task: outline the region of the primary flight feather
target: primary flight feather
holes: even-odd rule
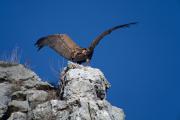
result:
[[[104,37],[109,34],[113,31],[117,29],[128,27],[131,25],[136,24],[136,22],[132,22],[132,23],[125,24],[116,26],[109,29],[100,34],[99,36],[94,39],[88,48],[83,48],[77,45],[68,35],[64,34],[59,34],[49,35],[45,37],[40,38],[35,44],[39,50],[45,46],[48,46],[54,50],[59,54],[67,59],[71,61],[76,62],[80,64],[84,62],[89,62],[87,61],[91,60],[93,53],[94,50],[97,45],[103,38]]]

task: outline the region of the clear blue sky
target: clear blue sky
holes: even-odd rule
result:
[[[91,62],[91,66],[101,69],[112,85],[112,86],[108,92],[108,100],[114,105],[123,108],[126,114],[126,120],[180,120],[180,36],[180,0],[94,0],[28,0],[0,0],[0,54],[7,53],[11,51],[15,46],[19,46],[22,51],[21,58],[21,62],[30,61],[31,67],[40,77],[57,84],[57,78],[52,69],[53,68],[57,69],[59,67],[63,64],[63,59],[50,49],[46,48],[42,49],[38,54],[34,45],[35,41],[40,37],[50,34],[57,33],[66,33],[80,45],[84,47],[88,46],[91,41],[100,33],[106,29],[115,25],[136,21],[139,21],[139,24],[126,29],[116,31],[102,40],[96,49]]]

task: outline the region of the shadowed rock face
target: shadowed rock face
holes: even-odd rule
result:
[[[55,94],[57,90],[47,82],[43,82],[34,72],[26,68],[22,65],[18,64],[13,64],[5,62],[0,61],[0,120],[27,120],[31,120],[31,112],[37,105],[45,102],[49,100],[57,97]]]
[[[53,88],[51,85],[46,82],[41,81],[41,80],[35,73],[21,65],[15,64],[11,64],[3,62],[0,62],[0,119],[7,120],[5,119],[12,120],[124,120],[124,114],[122,109],[112,106],[106,99],[106,92],[110,85],[104,76],[102,72],[98,69],[89,67],[85,67],[81,65],[70,62],[68,64],[64,69],[61,74],[61,79],[60,84],[58,89]]]

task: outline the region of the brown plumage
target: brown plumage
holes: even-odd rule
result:
[[[82,48],[75,43],[68,35],[64,34],[57,34],[51,35],[44,37],[41,38],[34,44],[38,47],[38,51],[39,50],[45,46],[48,46],[55,50],[56,52],[67,59],[71,61],[76,62],[80,64],[84,62],[89,62],[87,61],[91,60],[93,53],[94,50],[97,45],[103,37],[109,34],[113,31],[120,28],[129,27],[131,25],[136,24],[136,22],[132,22],[132,23],[125,24],[116,26],[107,30],[102,33],[92,41],[92,42],[88,48]]]

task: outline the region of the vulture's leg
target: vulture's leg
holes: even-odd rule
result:
[[[83,65],[88,66],[89,66],[90,62],[90,59],[87,58],[85,64]]]

